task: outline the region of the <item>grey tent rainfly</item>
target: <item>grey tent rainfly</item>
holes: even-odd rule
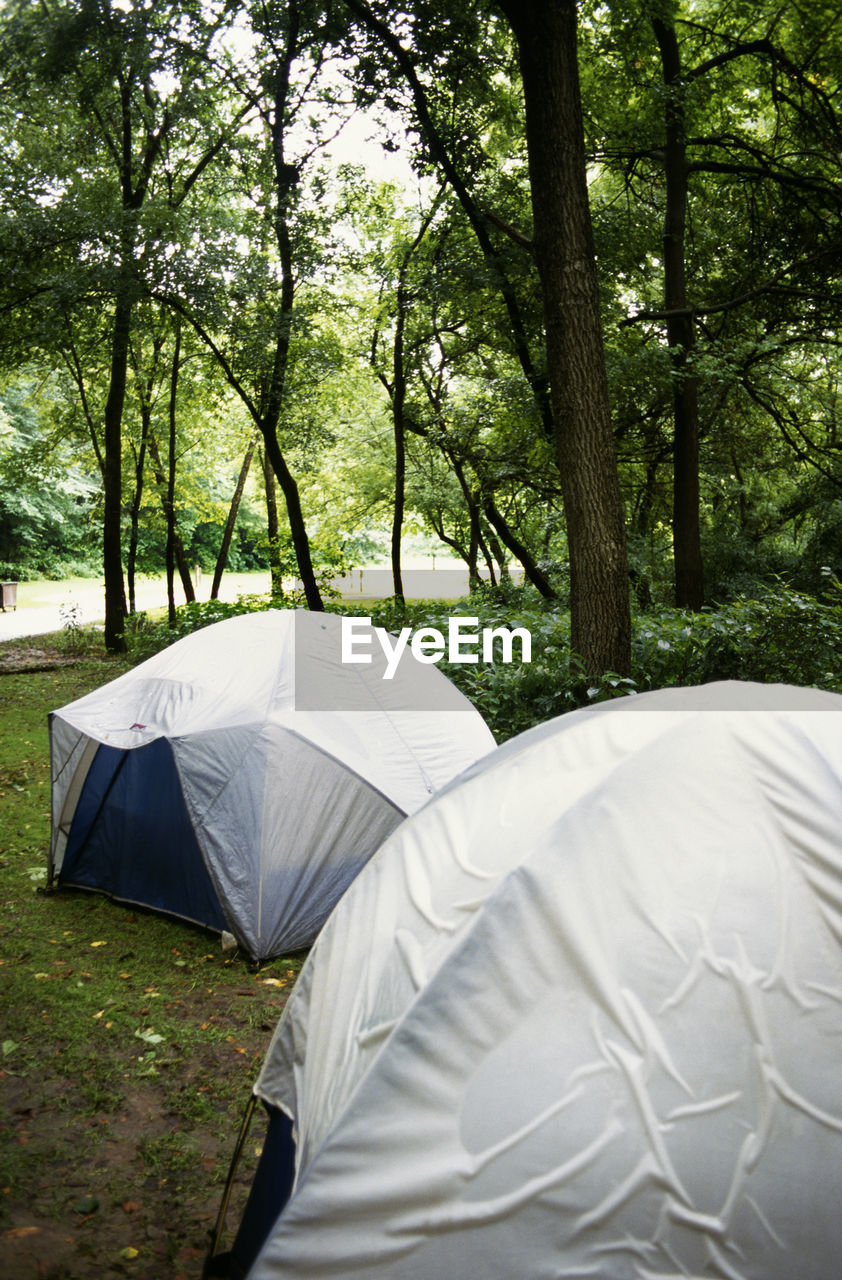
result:
[[[259,1280],[458,1280],[596,1276],[608,1279],[829,1280],[842,1257],[842,1099],[839,1088],[842,1002],[842,697],[813,690],[727,683],[647,694],[565,715],[510,741],[477,763],[393,833],[353,884],[316,940],[284,1012],[254,1090],[270,1114],[269,1134],[228,1272]]]
[[[245,954],[257,961],[309,944],[343,892],[386,836],[456,774],[494,747],[494,739],[481,717],[439,670],[405,655],[391,679],[384,679],[384,655],[373,650],[370,665],[342,665],[340,617],[303,611],[269,611],[231,618],[191,634],[100,689],[54,712],[50,718],[53,820],[49,872],[51,883],[96,890],[233,934]]]

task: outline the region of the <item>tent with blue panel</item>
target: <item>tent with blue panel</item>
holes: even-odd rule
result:
[[[216,1251],[205,1273],[261,1280],[501,1280],[541,1278],[819,1280],[838,1275],[842,1244],[842,1097],[839,1086],[842,997],[842,696],[811,689],[728,683],[646,694],[571,713],[509,741],[461,775],[393,833],[352,885],[316,940],[289,998],[253,1093],[270,1115],[269,1133],[245,1215],[229,1252]]]
[[[55,885],[101,891],[121,901],[158,910],[234,936],[245,954],[258,961],[310,943],[343,892],[385,837],[451,778],[495,745],[483,719],[437,668],[404,657],[391,679],[384,679],[385,657],[375,644],[371,664],[348,666],[342,662],[341,619],[337,615],[272,610],[231,618],[185,637],[138,667],[51,715],[52,825],[49,878]]]

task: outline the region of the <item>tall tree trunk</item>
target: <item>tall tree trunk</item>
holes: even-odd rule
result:
[[[285,49],[275,65],[272,89],[271,150],[275,177],[276,199],[273,222],[281,270],[281,304],[277,320],[274,357],[267,395],[259,418],[266,454],[278,480],[285,500],[294,550],[307,604],[311,610],[322,611],[324,607],[313,567],[308,537],[297,485],[280,448],[277,432],[284,404],[295,291],[292,244],[287,217],[288,208],[298,179],[298,169],[286,163],[284,147],[292,63],[299,53],[299,35],[300,13],[296,0],[288,0]]]
[[[482,535],[480,513],[478,503],[461,463],[453,452],[449,457],[463,493],[468,510],[470,523],[469,578],[469,590],[474,590],[481,582],[478,564],[478,557],[481,550],[489,571],[491,584],[496,586],[496,579],[492,560]]]
[[[126,605],[122,561],[121,526],[122,504],[122,417],[126,391],[132,308],[131,298],[124,292],[117,297],[113,318],[109,388],[104,413],[104,486],[103,557],[105,588],[105,644],[109,652],[126,652],[125,629]]]
[[[170,375],[170,391],[168,411],[168,455],[167,494],[165,507],[167,524],[166,559],[167,592],[168,602],[168,618],[170,627],[174,627],[176,620],[175,592],[174,585],[176,548],[175,507],[177,392],[180,367],[181,339],[181,316],[175,315],[175,340]]]
[[[217,599],[236,523],[239,508],[257,443],[258,433],[255,431],[250,440],[242,463],[230,505],[222,538],[216,561],[210,596],[213,601]]]
[[[402,280],[397,289],[397,311],[393,355],[393,382],[391,400],[395,454],[395,487],[391,539],[391,561],[394,597],[403,608],[405,602],[401,564],[401,544],[405,505],[406,457],[405,425],[404,416],[406,397],[406,375],[404,359],[404,335],[408,302],[404,285]]]
[[[268,553],[270,572],[271,595],[273,600],[283,598],[283,577],[280,554],[279,539],[279,524],[275,476],[264,449],[260,454],[261,465],[263,473],[267,514]]]
[[[588,676],[596,676],[609,669],[626,674],[630,668],[630,607],[624,520],[612,428],[601,326],[597,275],[586,178],[586,162],[577,59],[576,0],[499,0],[518,42],[523,86],[534,227],[534,248],[542,289],[553,416],[570,555],[572,647],[581,655]]]
[[[294,550],[308,608],[314,611],[323,611],[324,607],[313,567],[308,537],[297,485],[280,450],[276,433],[272,430],[264,433],[265,447],[285,500]]]
[[[172,521],[173,535],[173,551],[186,602],[192,604],[195,600],[195,592],[182,542],[177,530],[174,496],[174,488],[176,464],[174,456],[169,459],[167,476],[165,476],[159,448],[154,432],[150,432],[149,441],[149,452],[153,467],[155,481],[168,529]],[[172,476],[173,500],[169,502],[170,478]]]
[[[663,240],[666,326],[672,366],[674,419],[673,544],[676,605],[697,610],[702,607],[704,594],[699,515],[698,381],[693,369],[693,351],[695,344],[695,324],[687,302],[685,248],[688,187],[683,89],[680,55],[675,29],[658,18],[652,24],[661,55],[665,92],[665,159],[666,203]]]
[[[137,552],[139,540],[139,526],[144,484],[144,476],[148,437],[150,425],[150,416],[147,404],[141,404],[141,439],[139,449],[135,450],[135,488],[130,510],[130,527],[126,569],[128,592],[128,611],[131,616],[136,612],[136,596],[135,583]]]

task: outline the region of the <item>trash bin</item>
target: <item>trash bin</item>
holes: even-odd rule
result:
[[[16,609],[17,585],[16,581],[0,583],[0,602],[4,612],[9,608]]]

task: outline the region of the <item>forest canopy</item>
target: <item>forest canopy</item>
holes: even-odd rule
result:
[[[537,598],[570,606],[573,644],[589,673],[629,671],[629,612],[670,604],[697,611],[781,581],[813,594],[842,569],[842,463],[838,433],[842,162],[842,14],[821,0],[749,5],[736,1],[445,0],[283,0],[8,0],[0,14],[0,310],[0,571],[5,578],[105,571],[107,644],[118,649],[137,574],[164,570],[189,600],[191,564],[212,572],[269,565],[275,590],[297,576],[309,607],[322,608],[325,575],[376,555],[391,559],[398,602],[406,537],[423,534],[466,563],[472,581],[503,585],[516,564]]]

